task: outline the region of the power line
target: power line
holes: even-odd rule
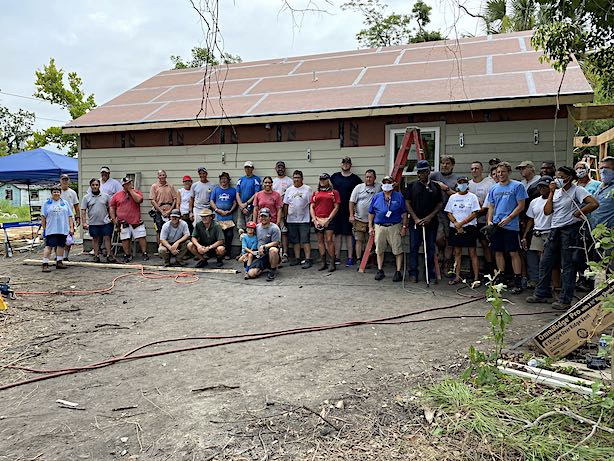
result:
[[[0,94],[16,97],[26,99],[37,101],[48,102],[46,103],[52,104],[51,102],[42,98],[33,97],[22,95],[6,92],[0,90]],[[36,116],[36,119],[49,121],[53,121],[63,123],[68,123],[68,121],[64,120],[55,119]],[[64,105],[61,106],[65,107]]]

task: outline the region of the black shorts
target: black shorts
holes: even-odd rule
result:
[[[496,252],[503,252],[507,253],[512,252],[517,252],[520,250],[520,246],[519,231],[511,230],[499,227],[498,226],[491,238],[491,249]]]
[[[476,226],[471,225],[463,228],[464,233],[457,233],[456,228],[450,228],[450,232],[448,241],[448,245],[455,247],[470,248],[475,248],[478,232]]]
[[[52,235],[47,235],[45,238],[45,245],[52,248],[59,247],[64,247],[66,244],[67,235],[61,234],[50,234]]]
[[[290,244],[305,244],[310,243],[310,223],[287,223],[288,235],[288,240]]]

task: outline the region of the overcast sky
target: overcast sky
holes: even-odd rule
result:
[[[40,69],[54,56],[57,66],[67,71],[76,71],[83,81],[86,94],[94,93],[98,106],[161,71],[172,67],[169,55],[180,55],[188,59],[192,47],[204,45],[204,36],[199,18],[188,0],[52,0],[5,1],[0,19],[0,104],[14,111],[20,108],[35,112],[37,116],[36,128],[44,128],[70,120],[67,112],[48,103],[8,95],[3,93],[30,96],[34,93],[35,70]],[[308,12],[295,17],[301,26],[294,26],[290,12],[281,10],[282,0],[220,0],[220,21],[225,51],[239,55],[246,61],[354,49],[358,47],[355,35],[362,27],[361,14],[343,11],[339,7],[344,1],[315,0],[315,4],[329,13]],[[464,34],[483,35],[483,26],[469,16],[460,14],[457,0],[425,0],[433,8],[431,29],[437,29],[450,38]],[[410,12],[412,1],[386,0],[390,12]],[[479,11],[481,0],[460,0],[475,12]],[[288,0],[296,8],[306,5],[308,0]]]

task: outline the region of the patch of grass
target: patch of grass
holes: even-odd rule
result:
[[[492,453],[515,453],[520,459],[539,460],[555,460],[564,455],[561,459],[568,460],[597,461],[614,460],[614,435],[598,428],[588,440],[576,447],[591,431],[593,426],[559,413],[544,418],[532,427],[524,427],[548,412],[568,410],[582,417],[595,421],[601,419],[600,426],[614,429],[614,415],[611,397],[584,396],[567,391],[547,388],[512,377],[500,376],[495,384],[478,387],[457,379],[449,379],[424,390],[423,394],[429,405],[439,408],[439,415],[435,422],[448,434],[464,436],[468,432],[476,435],[491,448]]]
[[[30,219],[29,210],[28,206],[17,207],[12,205],[8,200],[0,200],[0,223],[19,221],[26,221]]]

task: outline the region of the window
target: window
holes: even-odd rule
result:
[[[39,191],[35,190],[36,191],[30,191],[30,200],[38,201],[39,199]]]
[[[420,133],[425,143],[425,159],[428,160],[432,170],[438,170],[439,163],[440,127],[426,127],[420,129]],[[390,139],[395,141],[391,142],[390,161],[391,169],[394,164],[396,156],[401,146],[403,138],[405,133],[405,129],[392,129]],[[414,144],[410,150],[407,162],[407,166],[403,173],[404,176],[416,175],[415,168],[417,162],[417,158]]]
[[[5,192],[5,199],[9,201],[12,201],[13,199],[13,190],[11,189],[6,189]]]

